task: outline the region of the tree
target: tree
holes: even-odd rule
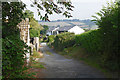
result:
[[[112,70],[120,70],[119,68],[120,64],[118,62],[119,58],[118,60],[118,56],[120,56],[120,48],[119,50],[120,43],[119,45],[118,41],[120,38],[120,15],[119,17],[120,11],[120,3],[118,2],[115,3],[111,2],[111,4],[109,3],[108,2],[108,6],[103,8],[100,12],[96,13],[96,14],[101,17],[99,18],[95,16],[92,16],[97,19],[94,20],[99,27],[101,31],[103,44],[103,57],[102,61],[103,61],[105,65],[104,66],[111,68],[108,66],[112,66],[111,69]]]
[[[45,35],[46,35],[48,28],[48,26],[47,25],[43,25],[43,27],[44,29],[40,31],[40,34]]]
[[[31,38],[35,37],[39,37],[39,33],[40,34],[38,30],[32,29],[30,29],[30,36]]]
[[[25,10],[24,14],[23,12],[25,18],[29,18],[30,19],[34,17],[34,16],[33,12],[29,10]]]
[[[5,78],[21,78],[26,76],[24,74],[23,76],[23,71],[26,70],[24,66],[23,67],[25,59],[24,57],[26,50],[25,52],[24,48],[27,48],[25,43],[21,40],[20,41],[20,37],[19,33],[20,33],[18,28],[17,25],[21,20],[23,17],[22,11],[24,10],[25,4],[24,4],[21,2],[13,2],[9,3],[7,2],[3,2],[2,5],[2,69],[3,67],[2,72],[2,77]]]
[[[25,6],[26,5],[21,2],[3,2],[2,5],[2,57],[3,55],[2,60],[2,69],[3,67],[2,72],[3,78],[23,78],[28,76],[24,74],[24,72],[26,69],[25,65],[24,67],[25,61],[24,63],[25,59],[24,56],[26,51],[27,52],[24,48],[28,48],[26,44],[21,40],[20,41],[20,37],[19,33],[20,33],[18,28],[17,25],[22,19],[22,18],[29,17],[33,16],[31,12],[27,11],[26,13],[31,13],[25,17],[23,13]],[[37,5],[38,9],[37,8],[38,12],[38,15],[40,15],[40,19],[45,20],[49,20],[47,14],[53,14],[53,12],[51,11],[53,11],[59,14],[60,13],[62,13],[62,7],[58,7],[58,5],[52,2],[42,2],[42,4],[38,2],[36,2],[36,0],[32,3],[35,5]],[[59,4],[61,4],[65,5],[65,6],[67,10],[71,10],[71,7],[74,7],[70,5],[72,4],[71,3],[63,2],[59,2]],[[44,8],[46,13],[44,18],[40,13],[40,10],[43,10],[42,5]],[[71,17],[70,13],[69,13],[66,11],[64,11],[63,15],[65,15],[67,17]],[[41,3],[41,0],[40,1]]]
[[[61,14],[68,18],[72,17],[69,11],[74,11],[71,9],[75,7],[71,5],[73,4],[69,1],[71,0],[67,1],[69,0],[61,0],[63,1],[59,0],[45,0],[47,1],[43,0],[34,0],[31,5],[31,7],[37,7],[38,15],[41,17],[39,18],[46,21],[50,21],[49,18],[48,14],[51,15],[54,13]],[[43,16],[41,13],[41,11],[44,11],[45,13]],[[58,3],[55,3],[56,2]]]
[[[40,35],[40,31],[44,28],[37,22],[39,21],[35,20],[33,12],[29,10],[27,10],[23,13],[25,18],[29,18],[30,20],[29,24],[30,22],[30,28],[31,26],[30,31],[30,36],[31,38],[35,37],[39,37]]]

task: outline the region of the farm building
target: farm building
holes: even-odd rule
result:
[[[80,34],[85,32],[83,29],[77,26],[65,26],[63,27],[53,27],[50,31],[50,28],[47,33],[49,35],[54,35],[64,32],[68,32],[75,33],[75,35]]]

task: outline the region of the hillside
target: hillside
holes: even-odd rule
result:
[[[43,21],[39,21],[38,20],[39,24],[44,25],[48,25],[49,27],[53,27],[54,26],[55,27],[60,26],[61,27],[68,26],[72,26],[76,25],[84,29],[95,29],[98,27],[94,24],[96,23],[91,22],[91,20],[87,19],[89,20],[82,20],[75,19],[71,20],[59,20],[47,22]]]

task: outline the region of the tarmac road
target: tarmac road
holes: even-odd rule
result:
[[[96,69],[86,64],[81,61],[79,61],[72,59],[65,58],[65,57],[56,53],[45,44],[47,43],[42,43],[39,45],[41,45],[40,49],[43,53],[44,54],[44,58],[40,58],[39,61],[40,62],[42,62],[46,64],[46,66],[45,64],[46,69],[42,69],[41,72],[41,74],[45,75],[43,76],[37,75],[41,78],[105,78],[105,75],[104,77],[103,73]],[[45,53],[46,51],[46,50],[51,52],[52,54],[53,55],[49,55]]]

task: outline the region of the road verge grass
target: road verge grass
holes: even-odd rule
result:
[[[46,50],[45,53],[49,55],[52,55],[53,56],[52,52],[51,52],[48,50]]]
[[[41,52],[37,52],[34,48],[33,51],[33,55],[30,55],[34,58],[43,58],[44,56]]]

